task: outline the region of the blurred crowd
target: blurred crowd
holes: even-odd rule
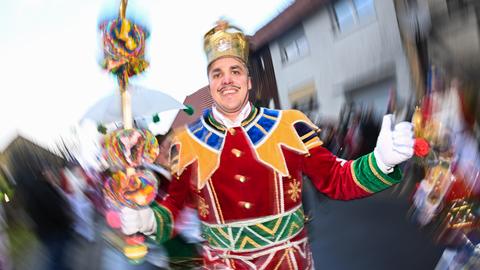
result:
[[[117,210],[105,200],[103,184],[112,176],[108,167],[98,170],[83,167],[76,161],[66,161],[61,164],[50,162],[41,153],[33,151],[16,157],[13,169],[2,168],[0,180],[2,185],[8,186],[14,193],[10,192],[0,205],[0,270],[21,269],[57,270],[68,269],[167,269],[171,266],[175,269],[190,269],[189,265],[199,263],[195,259],[197,255],[196,244],[201,241],[198,221],[194,209],[186,208],[181,215],[179,236],[161,246],[148,242],[144,243],[148,248],[148,256],[139,260],[127,260],[129,247],[136,247],[136,243],[132,243],[120,233],[117,217],[108,214]],[[157,163],[148,165],[160,182],[158,196],[163,196],[168,186],[170,176],[168,168],[164,166],[165,157],[163,151]]]
[[[339,157],[346,159],[354,159],[370,152],[374,149],[380,129],[380,121],[382,115],[376,114],[372,106],[361,106],[354,104],[345,104],[340,114],[338,121],[322,123],[318,123],[321,130],[320,136],[323,142],[323,146]]]
[[[412,220],[421,227],[433,230],[435,241],[447,247],[440,263],[442,269],[480,269],[480,210],[479,206],[480,190],[479,175],[480,171],[478,111],[476,107],[478,95],[471,85],[456,78],[449,77],[435,67],[431,67],[429,81],[429,87],[425,96],[417,108],[413,118],[416,139],[423,141],[417,148],[424,151],[423,155],[412,160],[415,166],[421,168],[416,190],[413,195]]]

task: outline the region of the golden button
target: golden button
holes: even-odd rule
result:
[[[240,206],[246,209],[250,209],[252,206],[253,205],[249,202],[240,201],[239,204]]]
[[[237,158],[241,156],[242,155],[242,151],[239,150],[235,148],[234,147],[231,151]]]
[[[228,130],[231,135],[235,135],[236,134],[236,130],[233,128],[229,128]]]
[[[241,182],[242,183],[244,183],[246,181],[246,177],[242,175],[237,175],[239,174],[235,175],[235,179]]]

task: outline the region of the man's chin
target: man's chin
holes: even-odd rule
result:
[[[244,106],[218,106],[217,104],[217,108],[219,108],[221,113],[231,114],[240,113],[243,107]]]

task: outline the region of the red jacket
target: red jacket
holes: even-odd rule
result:
[[[307,175],[319,191],[334,199],[349,200],[364,197],[384,189],[399,181],[402,175],[398,169],[386,176],[378,168],[373,153],[352,161],[346,161],[338,158],[325,149],[317,135],[318,128],[301,112],[294,110],[274,110],[253,107],[250,114],[239,127],[227,129],[216,121],[208,110],[199,120],[177,133],[173,143],[171,154],[172,170],[175,177],[170,186],[169,194],[165,200],[153,204],[157,220],[157,240],[162,241],[171,237],[175,217],[189,197],[194,197],[202,224],[203,236],[206,240],[204,247],[204,263],[210,269],[221,266],[235,269],[273,269],[312,269],[312,261],[304,226],[304,217],[301,205],[302,175]]]

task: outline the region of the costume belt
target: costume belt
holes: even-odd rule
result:
[[[255,251],[285,242],[291,239],[303,229],[304,223],[304,215],[302,207],[300,206],[296,208],[278,215],[224,224],[211,224],[202,222],[202,234],[211,248],[222,250],[227,250],[237,252]]]

